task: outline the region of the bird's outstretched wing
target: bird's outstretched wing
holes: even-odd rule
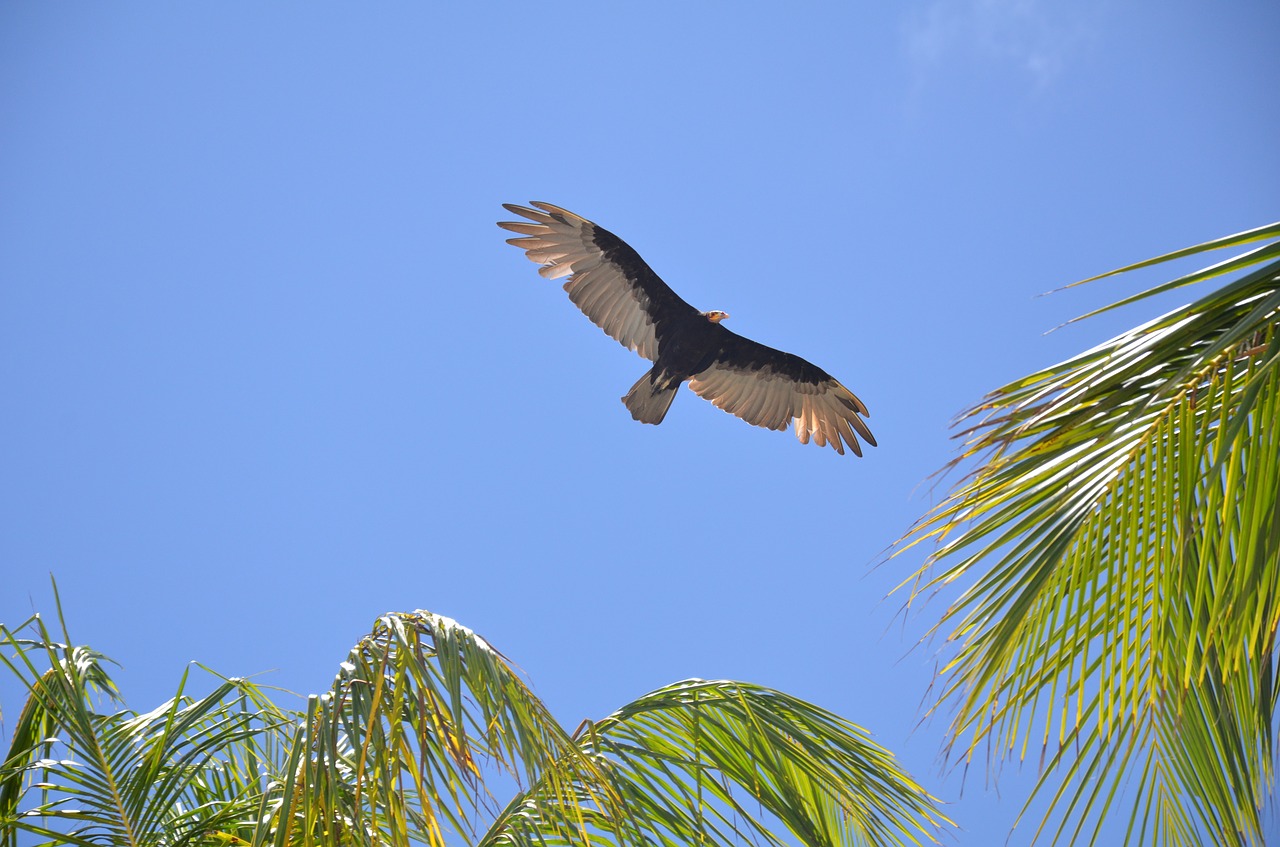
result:
[[[722,409],[752,424],[782,431],[793,421],[797,438],[804,444],[812,440],[821,446],[829,445],[843,456],[846,444],[856,455],[863,455],[857,436],[873,447],[877,444],[862,416],[869,416],[865,406],[855,395],[822,369],[799,357],[764,345],[716,325],[713,331],[723,335],[720,348],[711,365],[692,376],[689,385],[695,393]]]
[[[498,222],[500,227],[524,237],[509,238],[507,242],[524,250],[529,259],[541,265],[538,272],[549,280],[569,276],[563,287],[571,299],[592,321],[620,343],[651,361],[656,359],[658,351],[655,324],[668,317],[697,312],[674,293],[629,245],[608,231],[577,215],[549,203],[532,201],[533,208],[504,203],[507,210],[532,222]]]

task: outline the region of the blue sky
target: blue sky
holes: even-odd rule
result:
[[[871,566],[935,499],[926,478],[952,457],[948,420],[1002,382],[1067,356],[1156,313],[1153,303],[1046,335],[1044,331],[1155,278],[1151,276],[1036,297],[1080,277],[1280,218],[1280,127],[1275,98],[1280,7],[1264,2],[1226,4],[942,0],[880,4],[598,6],[583,4],[5,4],[0,7],[0,534],[0,622],[53,610],[47,577],[56,574],[74,636],[115,658],[130,705],[147,708],[172,692],[190,660],[303,692],[324,690],[347,649],[383,611],[428,608],[474,627],[529,673],[537,690],[570,726],[678,678],[731,677],[785,689],[863,724],[948,806],[962,844],[1003,843],[1035,765],[1006,767],[996,791],[977,767],[966,782],[938,770],[944,723],[919,721],[941,644],[911,648],[943,605],[924,605],[904,625],[890,591],[921,559]],[[880,445],[860,461],[743,424],[685,391],[660,428],[635,424],[617,399],[648,366],[594,327],[503,238],[500,203],[536,199],[566,206],[622,236],[690,303],[731,312],[730,329],[819,363],[863,398]],[[10,720],[19,694],[0,680],[0,706]]]

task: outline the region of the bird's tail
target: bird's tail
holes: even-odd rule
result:
[[[662,422],[671,404],[680,385],[680,381],[661,380],[653,368],[639,379],[622,399],[636,421],[657,425]]]

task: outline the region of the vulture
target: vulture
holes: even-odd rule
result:
[[[637,422],[661,424],[681,384],[687,381],[692,391],[721,409],[755,425],[783,431],[792,423],[799,442],[830,446],[843,456],[846,446],[861,457],[859,437],[869,445],[877,444],[862,416],[870,416],[861,400],[827,372],[804,359],[738,335],[722,325],[728,315],[721,310],[699,311],[679,297],[627,243],[599,225],[555,205],[533,200],[531,208],[505,203],[506,210],[526,220],[499,222],[497,226],[519,235],[507,240],[540,266],[538,274],[549,279],[567,278],[563,286],[573,303],[608,335],[654,364],[621,399]]]

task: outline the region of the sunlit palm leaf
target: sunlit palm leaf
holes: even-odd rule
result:
[[[748,843],[786,844],[793,838],[806,845],[869,845],[914,844],[932,840],[932,833],[945,819],[936,812],[934,800],[898,768],[891,755],[873,743],[861,729],[815,706],[772,690],[736,682],[690,680],[650,693],[595,724],[586,723],[577,735],[584,753],[599,761],[629,811],[621,826],[606,826],[605,816],[591,818],[594,844],[726,845]],[[573,843],[555,837],[559,804],[546,802],[537,786],[510,806],[484,844]]]
[[[6,847],[15,844],[20,831],[58,843],[141,846],[198,843],[246,818],[256,802],[259,791],[215,791],[208,777],[226,768],[220,758],[229,747],[241,747],[256,736],[269,732],[278,719],[275,714],[245,709],[236,681],[225,681],[210,695],[197,699],[179,694],[155,711],[141,716],[124,710],[101,715],[91,701],[94,691],[115,692],[98,653],[54,641],[38,618],[29,623],[42,637],[23,641],[4,628],[2,641],[14,651],[2,660],[27,686],[28,696],[0,775],[0,826]],[[44,673],[35,673],[37,653],[51,666]]]
[[[477,841],[499,809],[485,787],[483,769],[497,766],[518,782],[545,784],[550,792],[573,796],[583,788],[603,808],[616,811],[617,801],[588,760],[500,654],[474,633],[446,617],[420,612],[386,615],[352,651],[328,696],[314,699],[307,723],[305,773],[294,793],[290,813],[315,837],[339,835],[344,843],[403,842],[408,839],[433,844]]]
[[[203,845],[250,847],[451,844],[657,845],[783,843],[788,834],[814,845],[916,843],[943,821],[927,795],[856,727],[816,707],[772,691],[738,683],[685,682],[653,693],[571,737],[560,727],[501,655],[476,634],[445,617],[421,612],[385,615],[353,649],[327,695],[310,698],[306,712],[282,712],[251,682],[219,678],[213,694],[197,700],[181,694],[149,714],[95,712],[91,689],[113,690],[96,654],[55,644],[36,619],[37,640],[21,641],[0,627],[12,655],[5,663],[27,683],[31,696],[0,777],[0,826],[10,847],[19,830],[58,844],[145,847]],[[494,777],[517,797],[503,809],[490,794]],[[39,653],[53,668],[39,674]]]
[[[1280,243],[1272,243],[1124,302],[1230,270],[1267,263],[1195,301],[1067,361],[1000,388],[969,413],[960,459],[978,460],[975,470],[901,542],[896,555],[927,539],[938,544],[928,564],[917,574],[914,593],[937,590],[981,564],[986,569],[947,611],[939,625],[960,647],[948,667],[943,699],[958,704],[953,736],[970,755],[984,745],[996,756],[1026,756],[1033,744],[1071,779],[1055,795],[1053,811],[1078,825],[1102,818],[1125,771],[1137,765],[1140,793],[1130,836],[1145,843],[1155,831],[1165,843],[1193,843],[1199,831],[1223,845],[1260,838],[1259,811],[1272,779],[1274,633],[1280,621],[1280,265]],[[1278,236],[1280,223],[1173,254],[1166,258]]]

